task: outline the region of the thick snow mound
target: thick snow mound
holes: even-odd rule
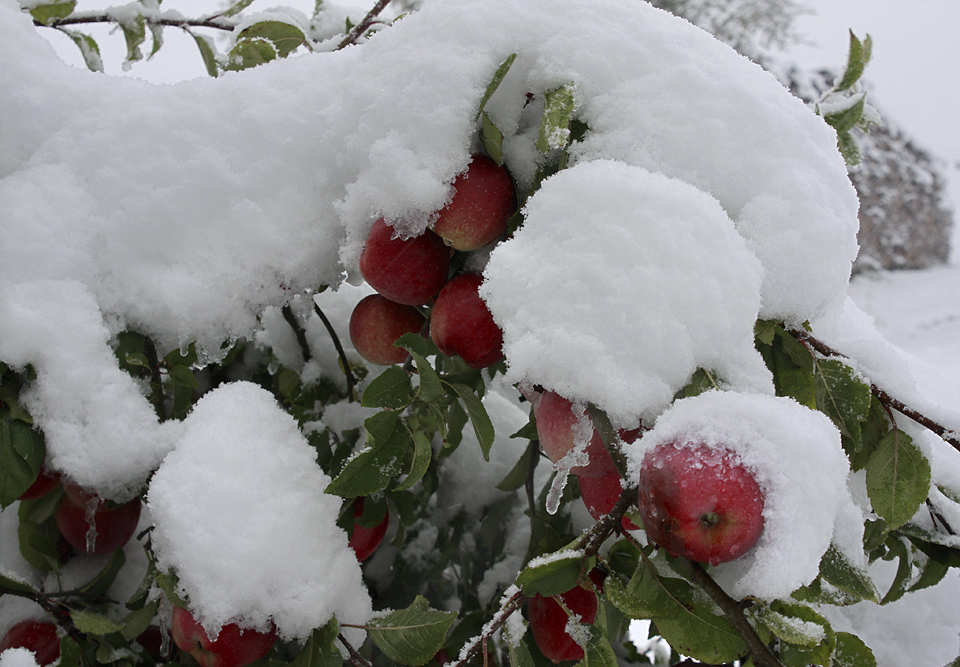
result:
[[[764,494],[764,531],[755,547],[737,560],[717,566],[711,570],[715,578],[737,599],[750,596],[766,599],[782,598],[817,578],[821,558],[831,543],[836,522],[842,521],[845,529],[862,531],[862,523],[851,524],[845,519],[857,511],[846,485],[849,466],[841,445],[839,432],[825,415],[802,406],[793,399],[731,392],[711,391],[692,398],[679,400],[657,420],[654,428],[628,449],[632,477],[636,480],[644,455],[662,443],[674,442],[684,445],[724,446],[734,451],[754,474]],[[844,543],[856,538],[847,535]]]
[[[176,570],[182,591],[207,630],[215,633],[227,621],[263,629],[271,620],[286,638],[304,638],[335,615],[340,622],[364,623],[371,615],[371,605],[355,555],[348,546],[346,533],[336,525],[342,499],[323,493],[330,480],[315,461],[315,453],[297,427],[295,420],[283,411],[269,392],[248,382],[220,386],[200,400],[184,423],[185,433],[151,480],[147,502],[156,526],[151,538],[160,567]]]
[[[633,427],[641,416],[651,420],[665,408],[698,367],[710,370],[731,386],[773,393],[771,377],[754,345],[754,326],[760,306],[761,267],[717,201],[684,182],[613,161],[581,163],[550,178],[527,203],[525,224],[510,241],[497,247],[491,255],[482,292],[494,317],[504,332],[504,349],[509,367],[508,380],[542,385],[571,400],[592,401],[605,410],[618,425]]]

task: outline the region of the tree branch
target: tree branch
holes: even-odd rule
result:
[[[871,382],[870,387],[871,391],[883,405],[897,411],[936,434],[960,452],[960,439],[955,431],[948,429],[916,410],[908,406]],[[801,342],[808,345],[825,356],[849,358],[816,338],[808,332],[801,330],[785,329]]]
[[[475,636],[462,648],[457,660],[450,667],[463,667],[473,659],[481,649],[485,651],[486,643],[514,612],[518,610],[524,599],[523,593],[517,590],[501,607],[490,622],[485,625],[480,635]]]
[[[324,325],[333,342],[339,357],[342,368],[346,378],[348,398],[349,402],[355,402],[356,398],[355,391],[356,379],[353,374],[339,338],[332,324],[320,308],[318,304],[314,301],[314,308],[316,313]]]
[[[370,26],[374,20],[392,0],[379,0],[362,20],[353,28],[337,47],[338,51],[350,45],[355,43]]]
[[[211,18],[200,19],[174,18],[152,15],[148,11],[141,14],[148,25],[158,26],[175,27],[183,29],[194,27],[209,28],[227,31],[232,31],[238,23],[225,19]],[[80,13],[66,17],[52,20],[46,23],[34,20],[34,25],[38,27],[58,28],[71,25],[106,23],[120,23],[119,19],[107,13],[90,14]]]
[[[363,657],[345,638],[341,632],[337,635],[339,640],[346,648],[350,655],[351,663],[356,667],[372,667],[372,664]]]

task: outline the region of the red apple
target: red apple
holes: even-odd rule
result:
[[[34,482],[17,500],[29,500],[41,497],[55,488],[60,482],[60,477],[59,473],[53,472],[49,472],[44,465],[41,470],[37,478]]]
[[[613,472],[603,477],[578,476],[578,481],[581,498],[589,513],[596,521],[611,511],[623,491],[622,481],[618,471],[614,470]],[[621,522],[624,529],[629,530],[635,530],[640,528],[624,515]]]
[[[389,524],[389,511],[385,514],[383,520],[371,529],[358,525],[357,520],[363,515],[364,499],[360,497],[354,501],[353,506],[354,523],[349,541],[349,545],[354,551],[358,561],[363,562],[373,554],[383,540]]]
[[[438,217],[432,226],[434,232],[443,238],[456,250],[469,251],[482,247],[498,239],[506,230],[508,220],[517,206],[514,186],[508,171],[493,160],[483,155],[475,155],[467,169],[456,178],[453,184],[455,192],[450,202],[439,212]]]
[[[641,465],[639,481],[638,506],[648,537],[671,554],[714,565],[736,559],[751,549],[759,539],[763,530],[764,496],[754,476],[731,449],[721,446],[709,446],[697,443],[686,444],[671,442],[660,445],[646,454]]]
[[[104,501],[88,491],[72,484],[64,484],[65,495],[55,510],[55,520],[62,537],[79,552],[91,555],[98,555],[112,552],[126,544],[136,531],[142,508],[141,501],[138,497],[126,503],[118,505]],[[88,545],[88,534],[94,539],[92,545]]]
[[[224,624],[215,640],[211,640],[202,626],[190,612],[180,607],[174,607],[172,617],[171,634],[177,646],[194,657],[202,667],[241,667],[265,656],[276,641],[277,637],[275,627],[266,632],[249,629],[242,629],[235,623]]]
[[[0,653],[10,648],[25,648],[33,652],[37,663],[42,667],[51,664],[60,658],[60,638],[57,632],[57,627],[52,621],[37,619],[21,620],[8,629],[0,641]]]
[[[566,612],[554,598],[536,595],[528,600],[527,613],[530,630],[541,653],[555,664],[565,660],[580,660],[584,658],[584,650],[566,631],[568,616]],[[565,606],[585,624],[590,624],[595,621],[598,610],[598,599],[596,593],[578,585],[558,596]]]
[[[437,297],[431,313],[431,337],[442,353],[449,356],[458,355],[472,368],[486,368],[503,358],[502,345],[502,333],[478,292],[483,277],[478,274],[461,274],[448,282]]]
[[[447,281],[449,268],[450,250],[439,236],[428,230],[418,236],[405,239],[395,237],[393,228],[381,218],[374,223],[370,231],[359,261],[360,271],[366,281],[379,293],[391,301],[407,305],[423,305],[432,299]]]
[[[591,420],[582,407],[577,410],[572,402],[552,391],[545,391],[541,397],[535,411],[539,441],[543,450],[554,463],[558,462],[574,448],[579,435],[581,439],[589,438],[586,448],[588,463],[572,467],[570,472],[581,477],[605,477],[616,471],[614,464]]]
[[[407,358],[407,351],[394,345],[398,338],[407,333],[418,333],[425,323],[425,318],[415,307],[396,303],[378,294],[372,294],[363,299],[354,307],[349,324],[349,334],[354,347],[363,358],[375,364],[386,365],[401,363]]]

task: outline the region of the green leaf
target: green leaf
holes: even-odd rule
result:
[[[648,598],[632,594],[617,576],[608,576],[604,583],[604,595],[620,612],[633,619],[650,619],[660,616],[669,614],[676,609],[672,602],[663,596],[652,596]]]
[[[836,547],[831,544],[822,558],[820,565],[820,574],[824,580],[839,589],[860,599],[879,603],[879,594],[870,578],[866,572],[850,563]]]
[[[180,386],[191,389],[196,389],[198,386],[197,380],[193,372],[187,366],[177,365],[169,368],[168,372],[171,379],[174,383]]]
[[[146,630],[156,616],[159,605],[159,600],[153,600],[140,609],[129,613],[123,618],[123,628],[121,631],[122,636],[129,642],[135,639]],[[118,549],[117,552],[122,552],[122,549]]]
[[[540,559],[540,562],[534,561],[534,565],[529,565],[521,571],[515,583],[528,598],[538,594],[544,597],[550,597],[562,594],[570,590],[577,585],[581,571],[589,571],[590,567],[584,567],[584,557],[582,551],[570,551],[550,554],[549,559]]]
[[[177,574],[174,571],[164,572],[157,571],[155,577],[157,584],[164,593],[167,598],[176,606],[183,608],[187,608],[188,604],[180,594]]]
[[[343,659],[335,644],[338,635],[339,627],[335,617],[323,627],[314,630],[298,656],[290,663],[290,667],[342,667]]]
[[[406,453],[411,437],[405,426],[401,424],[399,414],[395,412],[385,411],[368,418],[364,423],[368,438],[368,447],[348,462],[343,469],[326,489],[327,493],[347,498],[359,496],[366,496],[383,489],[389,484],[390,479],[402,472]]]
[[[811,608],[803,605],[787,604],[780,602],[776,602],[771,605],[774,611],[784,614],[786,618],[793,618],[795,623],[808,624],[822,628],[822,639],[816,643],[798,644],[785,642],[781,644],[781,655],[785,664],[794,665],[820,665],[824,667],[829,667],[831,659],[836,643],[835,634],[827,620]]]
[[[850,132],[840,132],[838,135],[838,147],[847,165],[852,166],[860,163],[862,156],[858,143]]]
[[[867,492],[874,510],[888,525],[889,529],[895,529],[911,519],[929,494],[931,474],[930,464],[908,436],[896,428],[882,439],[867,463],[866,472]]]
[[[401,664],[417,666],[425,664],[442,648],[447,632],[455,621],[457,616],[456,612],[446,612],[430,609],[426,599],[418,595],[410,606],[373,619],[367,625],[368,635],[377,647],[390,659]]]
[[[850,30],[850,41],[848,53],[848,62],[843,76],[840,82],[835,87],[836,90],[841,91],[851,88],[861,77],[871,57],[872,47],[872,42],[871,38],[868,34],[862,43]]]
[[[427,402],[431,402],[435,401],[443,395],[443,389],[441,381],[433,366],[418,352],[404,345],[399,345],[405,348],[416,364],[419,378],[419,385],[417,391],[417,397],[421,400]]]
[[[471,422],[485,461],[489,461],[489,452],[495,437],[495,431],[491,420],[480,398],[468,386],[455,383],[445,383],[454,390],[461,400]]]
[[[481,119],[480,139],[484,149],[489,157],[495,161],[499,166],[503,161],[502,145],[504,137],[503,133],[495,124],[486,112],[481,112]]]
[[[212,77],[217,77],[219,73],[216,56],[216,51],[213,40],[206,36],[196,34],[189,30],[187,31],[194,40],[199,51],[208,75]]]
[[[759,607],[753,615],[775,635],[786,643],[807,648],[814,648],[826,639],[827,634],[826,621],[814,613],[810,608],[801,605],[777,602],[769,607]]]
[[[539,130],[536,146],[540,152],[546,154],[552,149],[561,149],[567,146],[570,140],[570,125],[575,105],[574,93],[576,88],[572,82],[545,93],[545,107]]]
[[[126,559],[123,549],[116,549],[110,559],[97,575],[78,589],[82,592],[92,596],[97,596],[105,594],[108,588],[112,585],[123,566]]]
[[[2,412],[0,416],[0,507],[6,507],[15,501],[35,482],[41,471],[46,452],[45,443],[42,435],[28,424],[20,420],[12,418],[9,412]]]
[[[517,58],[517,53],[514,53],[509,56],[501,63],[487,87],[478,108],[478,118],[482,113],[486,104],[496,91]]]
[[[865,94],[861,94],[856,102],[844,110],[829,114],[824,116],[824,120],[831,126],[837,130],[838,134],[848,132],[856,127],[862,118],[865,106]]]
[[[432,460],[433,450],[429,439],[423,431],[419,429],[414,429],[411,432],[415,448],[412,462],[403,483],[397,486],[397,490],[407,490],[421,480],[427,471]]]
[[[597,625],[588,625],[589,638],[587,644],[584,650],[584,658],[577,665],[577,667],[618,667],[618,661],[609,640],[603,630]]]
[[[146,39],[146,23],[143,14],[137,14],[133,19],[119,22],[119,26],[124,35],[127,47],[126,62],[138,61],[142,59],[142,54],[139,48]]]
[[[71,609],[70,614],[71,620],[79,631],[86,634],[90,634],[101,636],[116,632],[120,632],[123,628],[123,623],[98,613],[87,610]]]
[[[26,561],[36,568],[44,572],[53,572],[59,569],[59,556],[56,545],[60,535],[53,517],[53,510],[62,496],[62,491],[58,493],[50,493],[40,498],[20,502],[19,509],[18,539],[21,554]]]
[[[508,492],[515,491],[526,484],[532,466],[539,456],[536,442],[531,442],[527,447],[521,457],[510,471],[495,487],[501,491]]]
[[[76,31],[59,28],[64,33],[73,41],[80,51],[86,66],[90,71],[103,73],[104,69],[99,47],[97,43],[92,36]]]
[[[32,7],[29,11],[34,20],[44,25],[49,25],[72,14],[76,5],[76,0],[54,0],[54,1]]]
[[[506,644],[510,667],[535,667],[535,662],[525,640],[522,638],[516,642],[507,641]]]
[[[872,401],[872,394],[869,386],[862,381],[854,370],[839,360],[827,359],[817,361],[815,367],[816,371],[815,384],[817,408],[831,419],[840,431],[842,437],[851,439],[854,443],[861,440],[861,422],[867,419]]]
[[[407,406],[413,399],[413,390],[409,375],[400,366],[390,366],[382,373],[371,381],[363,392],[360,404],[364,407],[378,407],[392,409],[397,409]]]
[[[79,667],[82,657],[82,652],[77,642],[69,636],[66,636],[61,639],[60,646],[60,660],[58,664],[59,667]]]
[[[223,69],[234,71],[248,69],[274,60],[277,56],[276,48],[268,40],[260,39],[239,39],[228,54],[227,62],[223,65]]]
[[[831,667],[877,667],[876,659],[869,647],[858,636],[845,632],[836,632],[836,639],[837,644],[832,658]]]
[[[284,58],[301,45],[307,45],[306,37],[300,28],[292,24],[280,21],[269,20],[261,21],[250,26],[241,31],[237,38],[238,44],[242,40],[267,40],[274,46],[280,58]]]

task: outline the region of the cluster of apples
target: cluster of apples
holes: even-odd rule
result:
[[[451,257],[454,251],[471,252],[494,243],[503,236],[516,206],[516,195],[513,181],[507,169],[486,156],[475,155],[465,171],[458,175],[453,184],[454,193],[448,204],[438,212],[431,227],[418,236],[402,239],[382,217],[373,224],[359,260],[361,274],[377,293],[361,300],[352,312],[349,328],[352,344],[362,357],[375,364],[386,365],[404,362],[407,352],[393,345],[400,336],[423,329],[427,320],[420,308],[430,305],[430,336],[440,351],[447,356],[459,355],[471,368],[484,368],[502,359],[502,334],[478,292],[483,277],[475,273],[464,273],[450,277]]]
[[[647,538],[674,556],[715,565],[740,558],[756,545],[763,532],[764,494],[754,475],[730,447],[695,442],[671,441],[658,445],[645,455],[640,468],[638,491],[638,509]],[[578,442],[587,441],[580,458],[568,471],[577,476],[582,500],[590,513],[597,520],[611,511],[623,490],[623,482],[586,409],[551,391],[524,392],[533,404],[541,448],[554,463],[560,462],[574,450]],[[537,596],[528,600],[528,618],[533,636],[542,653],[555,663],[565,660],[583,660],[584,650],[566,632],[568,614],[564,607],[586,623],[592,622],[597,615],[598,602],[595,590],[576,585],[557,599]],[[617,431],[622,443],[632,443],[642,434],[640,429]],[[623,529],[632,530],[639,528],[625,516],[622,521]],[[594,581],[597,591],[602,585]]]

